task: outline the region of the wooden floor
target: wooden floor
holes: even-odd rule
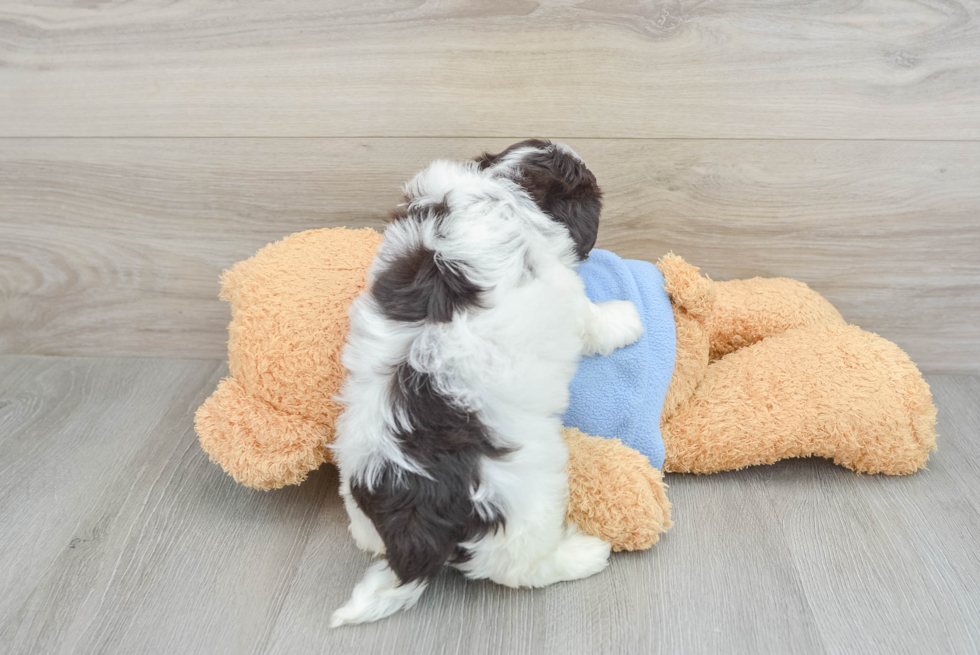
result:
[[[824,460],[800,460],[713,476],[668,476],[676,526],[650,551],[615,555],[608,570],[590,579],[531,591],[467,582],[452,571],[444,572],[416,608],[369,626],[327,629],[329,613],[343,602],[370,560],[348,538],[335,468],[326,465],[301,486],[263,494],[239,486],[206,459],[195,439],[191,415],[225,372],[222,363],[205,360],[117,359],[0,356],[0,553],[0,653],[84,653],[528,653],[970,653],[980,646],[980,387],[978,376],[929,376],[939,413],[940,446],[926,470],[909,477],[857,476]]]

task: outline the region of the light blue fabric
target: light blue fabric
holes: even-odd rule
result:
[[[664,288],[665,283],[662,273],[650,262],[623,259],[607,251],[595,249],[577,271],[584,281],[587,294],[592,301],[629,300],[635,304],[643,320],[644,333],[636,343],[604,356],[583,357],[570,387],[570,403],[562,422],[594,436],[622,439],[623,443],[645,455],[656,469],[662,469],[665,454],[660,428],[660,416],[675,364],[676,348],[676,330],[669,297]]]

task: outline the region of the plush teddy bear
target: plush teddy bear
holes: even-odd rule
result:
[[[667,255],[654,267],[641,261],[625,267],[608,254],[589,258],[625,269],[650,268],[662,289],[674,332],[661,340],[672,345],[671,364],[655,413],[649,414],[649,397],[640,393],[631,405],[597,385],[592,396],[616,398],[613,423],[593,422],[595,401],[576,403],[575,386],[587,390],[591,376],[576,375],[569,417],[577,415],[588,425],[627,425],[623,433],[639,451],[601,431],[595,437],[569,426],[564,435],[570,452],[568,518],[586,532],[610,542],[614,550],[648,549],[672,523],[661,471],[709,474],[794,457],[821,456],[861,473],[910,474],[924,465],[935,444],[935,409],[928,386],[905,353],[887,340],[847,324],[829,303],[802,283],[786,279],[759,279],[713,282],[677,256]],[[381,235],[370,229],[335,228],[302,232],[270,245],[223,274],[221,298],[231,303],[233,319],[229,327],[229,376],[196,412],[196,428],[204,451],[238,482],[260,490],[301,483],[310,471],[331,460],[330,445],[339,407],[333,399],[346,375],[339,358],[348,327],[347,306],[363,287]],[[601,373],[608,380],[647,355],[639,348]],[[658,450],[633,443],[659,427]],[[654,417],[655,425],[630,421],[636,413]],[[605,365],[597,360],[582,367],[591,370]]]

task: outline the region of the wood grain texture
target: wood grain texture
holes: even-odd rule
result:
[[[370,562],[349,540],[334,467],[317,470],[302,486],[260,493],[235,484],[198,448],[192,427],[192,413],[225,371],[217,362],[5,356],[0,357],[0,548],[0,651],[22,653],[412,653],[811,653],[976,652],[980,639],[980,504],[973,493],[979,484],[980,377],[929,376],[940,412],[940,444],[927,469],[910,477],[857,476],[822,460],[801,460],[711,476],[668,476],[676,526],[650,551],[615,555],[607,571],[590,579],[536,590],[513,590],[488,583],[473,583],[448,570],[435,581],[416,608],[368,626],[329,630],[325,623]]]
[[[511,143],[500,139],[21,139],[4,141],[0,158],[0,352],[72,355],[118,355],[223,358],[229,312],[217,298],[219,272],[271,241],[298,230],[339,225],[381,227],[404,181],[433,158],[466,158]],[[653,141],[586,139],[570,141],[595,171],[607,194],[599,245],[627,257],[655,260],[672,249],[715,279],[782,276],[804,280],[834,303],[848,320],[899,343],[925,371],[980,372],[980,143],[679,140]]]
[[[64,3],[11,0],[0,7],[0,107],[0,136],[502,136],[550,134],[568,137],[980,139],[980,5],[970,0],[787,0],[714,3],[701,0],[606,1],[450,0],[445,2],[324,0],[197,2]]]
[[[0,584],[5,591],[0,606],[0,650],[7,652],[52,652],[79,639],[78,631],[104,604],[105,585],[125,571],[110,544],[133,536],[134,521],[155,504],[149,490],[160,482],[160,453],[188,449],[189,441],[176,439],[175,432],[194,435],[186,420],[202,396],[210,392],[217,380],[218,364],[207,361],[74,360],[55,358],[0,358],[0,509],[2,516]]]

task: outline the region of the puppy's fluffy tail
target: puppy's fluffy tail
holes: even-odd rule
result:
[[[395,613],[400,610],[412,607],[419,599],[427,586],[428,581],[424,579],[402,584],[395,572],[391,570],[387,561],[383,560],[372,565],[354,589],[351,597],[347,604],[335,611],[331,618],[330,627],[334,628],[342,625],[375,621]]]

